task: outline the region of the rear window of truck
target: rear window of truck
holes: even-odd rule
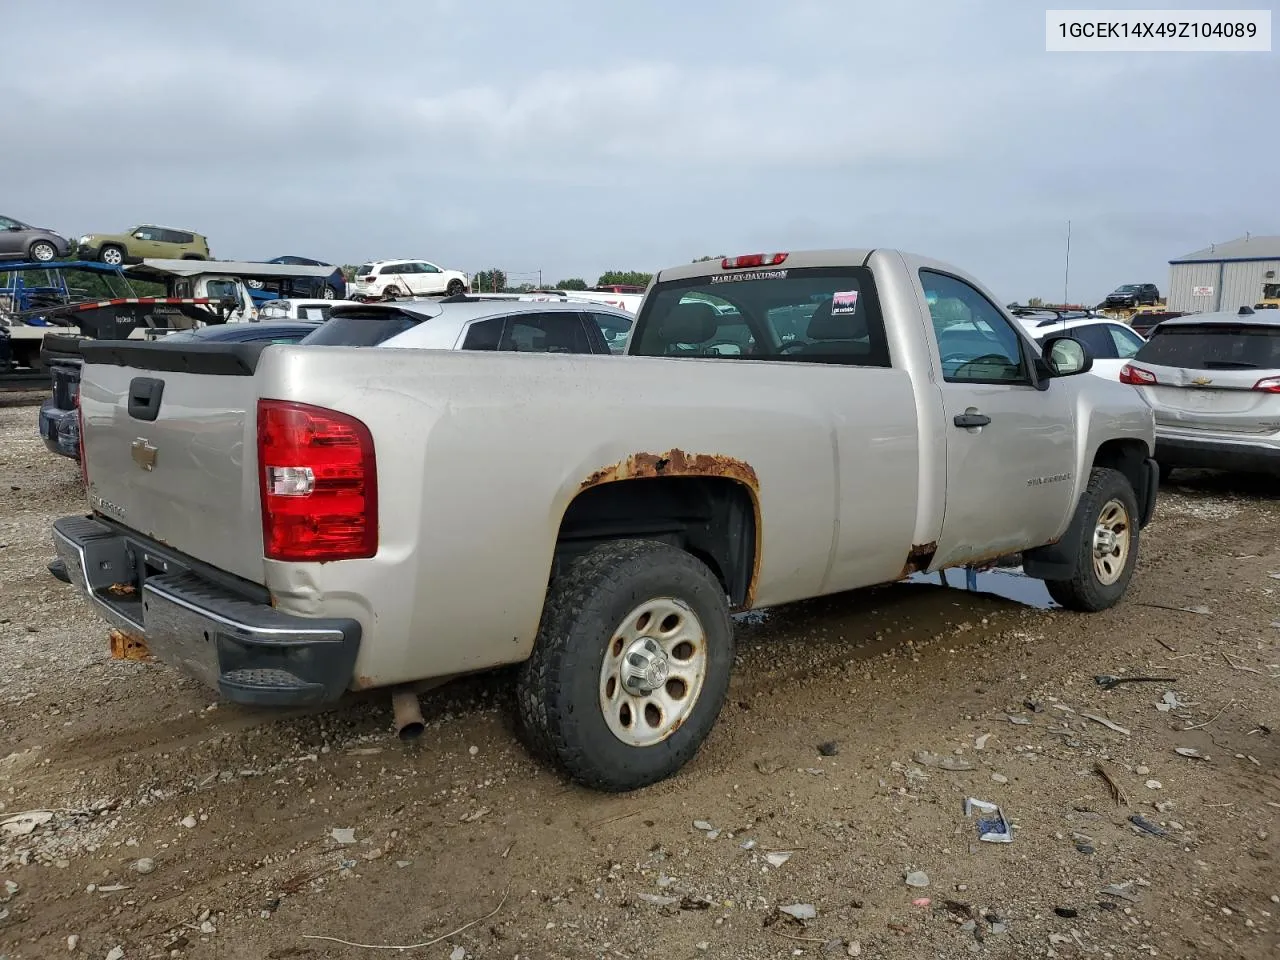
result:
[[[1184,325],[1155,328],[1148,342],[1141,347],[1134,360],[1155,365],[1195,369],[1280,369],[1280,327],[1207,324],[1202,326]]]
[[[885,367],[891,365],[885,332],[871,273],[863,267],[818,267],[810,268],[768,268],[655,283],[645,299],[632,336],[631,355],[797,361]]]

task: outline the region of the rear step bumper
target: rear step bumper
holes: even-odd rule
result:
[[[261,597],[254,598],[203,576],[197,563],[144,538],[89,517],[65,517],[54,522],[54,547],[65,564],[72,584],[82,591],[103,618],[126,634],[143,639],[152,654],[220,692],[229,702],[257,706],[294,706],[336,701],[350,685],[361,638],[361,624],[348,618],[305,618],[278,611]]]

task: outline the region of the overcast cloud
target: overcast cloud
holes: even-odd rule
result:
[[[474,0],[260,0],[10,3],[4,4],[5,52],[0,61],[0,212],[74,235],[149,221],[201,230],[218,258],[263,259],[290,252],[340,263],[417,256],[471,272],[496,264],[517,279],[595,278],[603,269],[653,269],[705,255],[834,246],[898,246],[954,262],[983,278],[1004,300],[1062,296],[1066,220],[1072,220],[1071,297],[1093,301],[1121,282],[1167,282],[1169,258],[1246,233],[1280,234],[1274,191],[1280,136],[1271,106],[1280,84],[1280,59],[1274,54],[1049,54],[1044,51],[1044,6],[1023,2],[860,3],[849,0],[646,2]]]

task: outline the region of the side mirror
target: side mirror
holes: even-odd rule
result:
[[[1088,372],[1092,369],[1093,359],[1088,349],[1081,341],[1069,336],[1058,336],[1046,339],[1042,352],[1042,358],[1052,377],[1065,377]]]

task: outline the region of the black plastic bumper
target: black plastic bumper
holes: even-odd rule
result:
[[[58,555],[65,562],[70,581],[84,593],[101,616],[126,634],[143,640],[153,655],[214,688],[231,702],[259,706],[292,706],[330,702],[339,698],[350,684],[361,639],[361,624],[349,618],[304,618],[272,608],[265,590],[247,585],[238,590],[225,574],[213,579],[198,563],[131,532],[89,517],[68,517],[55,521],[53,539]]]
[[[1156,438],[1156,458],[1159,463],[1172,468],[1185,467],[1272,474],[1280,474],[1280,449],[1258,445],[1168,438],[1164,439]]]

